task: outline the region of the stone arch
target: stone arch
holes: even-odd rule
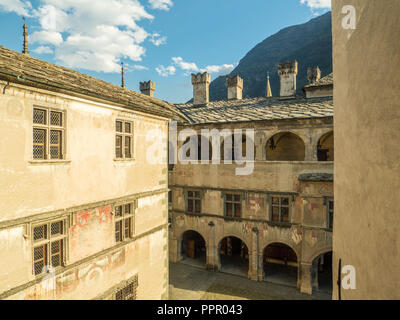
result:
[[[231,151],[232,151],[231,155],[226,159],[234,161],[235,159],[234,152],[235,148],[234,143],[234,133],[231,134],[226,137],[222,137],[221,145],[220,146],[221,148],[220,153],[221,157],[220,158],[222,163],[225,159],[225,140],[230,138],[232,143],[232,147]],[[247,145],[247,139],[251,139],[244,133],[242,133],[242,144],[241,142],[242,157],[247,157],[247,149],[246,151]],[[254,142],[254,140],[252,144],[253,146],[253,153],[255,159],[256,151],[256,147]]]
[[[317,258],[321,255],[329,252],[333,251],[333,247],[331,246],[327,246],[329,247],[325,247],[314,252],[310,257],[305,260],[306,263],[311,263]]]
[[[243,276],[248,277],[250,264],[250,248],[246,242],[242,240],[242,237],[235,235],[229,235],[231,234],[223,236],[218,242],[217,245],[218,269],[221,271],[234,274]]]
[[[207,158],[202,160],[210,161],[212,158],[212,145],[211,140],[209,137],[207,140],[207,138],[200,134],[198,134],[197,137],[197,158],[196,156],[194,160],[201,161],[202,159],[202,143],[205,139],[206,141],[208,140],[209,148],[208,153],[208,157],[205,157]],[[180,147],[181,147],[190,141],[190,138],[194,136],[193,135],[188,137],[187,137],[183,143]],[[188,159],[191,155],[190,154],[190,150],[187,150],[186,152],[186,156]]]
[[[304,161],[306,153],[306,146],[303,139],[299,134],[289,131],[279,131],[268,137],[265,147],[266,153],[266,160],[273,161]]]
[[[327,247],[316,252],[310,257],[309,261],[311,265],[311,269],[310,270],[311,274],[310,279],[311,277],[311,284],[312,288],[321,291],[331,294],[333,286],[332,285],[332,263],[333,259],[332,258],[333,254],[332,247]]]
[[[206,265],[207,247],[208,249],[207,239],[202,233],[196,230],[192,229],[187,229],[180,234],[179,241],[179,247],[180,259],[181,261],[186,260],[193,264],[204,266]]]
[[[317,143],[317,155],[318,161],[334,161],[334,132],[333,130],[329,130],[321,135],[318,140]]]
[[[290,245],[281,241],[271,241],[263,248],[262,257],[263,279],[267,281],[293,286],[297,286],[298,282],[300,258],[295,249]]]

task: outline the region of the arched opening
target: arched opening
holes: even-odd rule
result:
[[[250,139],[250,144],[253,148],[253,158],[255,158],[255,147],[254,142],[244,134],[243,133],[240,146],[236,146],[235,146],[234,135],[229,136],[231,137],[227,137],[222,141],[221,146],[221,161],[224,160],[230,160],[235,161],[235,147],[239,148],[239,149],[238,151],[240,155],[240,148],[241,147],[241,155],[243,160],[249,156],[247,150],[247,139]],[[227,139],[231,139],[232,147],[229,151],[230,151],[230,154],[225,157],[225,140],[229,140]],[[253,160],[255,159],[250,159]]]
[[[295,286],[297,285],[298,269],[298,265],[297,256],[293,249],[286,245],[281,243],[273,243],[264,248],[263,259],[264,280],[281,284]]]
[[[248,248],[244,242],[240,239],[236,237],[229,236],[224,238],[220,241],[219,248],[221,268],[221,271],[228,273],[239,275],[247,277],[248,276],[249,262],[249,252]]]
[[[313,260],[311,271],[311,276],[313,289],[331,294],[332,292],[332,251],[320,255]]]
[[[192,265],[204,267],[206,263],[206,244],[204,238],[197,231],[190,230],[183,233],[182,238],[181,250],[182,262]]]
[[[325,134],[319,139],[317,147],[317,155],[318,161],[334,161],[334,136],[333,131],[332,131]]]
[[[201,161],[202,160],[211,160],[212,158],[212,146],[211,139],[207,139],[207,138],[201,135],[198,135],[197,138],[198,142],[197,151],[197,156],[195,160]],[[202,159],[202,144],[207,144],[208,141],[209,146],[208,155],[206,150],[205,152],[206,153],[204,159]],[[191,157],[190,150],[191,149],[188,149],[185,154],[186,158],[190,158]],[[187,144],[190,140],[190,137],[189,137],[184,141],[183,145]]]
[[[266,159],[270,161],[304,161],[305,155],[305,146],[303,140],[298,136],[290,132],[282,132],[276,134],[267,141],[266,150]]]

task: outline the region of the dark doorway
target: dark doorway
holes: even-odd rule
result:
[[[269,245],[264,249],[263,260],[264,276],[264,280],[276,283],[293,286],[297,286],[298,268],[297,256],[293,249],[286,245],[281,243],[274,243]]]
[[[325,292],[331,294],[332,292],[332,252],[328,252],[319,256],[313,261],[312,274],[312,283],[314,288],[318,291]]]
[[[234,237],[227,237],[222,239],[219,246],[220,259],[221,263],[221,271],[224,272],[238,275],[248,277],[249,258],[249,254],[248,249],[245,243],[241,239]]]
[[[204,238],[197,232],[191,230],[185,232],[182,237],[181,253],[182,257],[182,263],[186,263],[191,265],[204,267],[206,263],[206,246]]]

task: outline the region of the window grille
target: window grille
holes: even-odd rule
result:
[[[51,266],[55,268],[63,265],[64,259],[64,247],[65,249],[67,235],[65,231],[66,220],[59,220],[39,225],[33,227],[32,239],[33,247],[33,271],[34,275],[39,275],[44,271],[44,267]]]
[[[63,112],[42,108],[33,108],[33,159],[39,160],[54,159],[63,159],[64,127],[64,116]]]
[[[133,123],[128,121],[116,120],[116,139],[115,152],[116,158],[121,159],[129,159],[133,158]]]
[[[201,195],[200,191],[187,191],[187,212],[190,213],[201,213]]]
[[[127,283],[125,286],[120,289],[116,291],[115,296],[115,300],[136,300],[136,292],[138,284],[137,277],[136,275],[135,278]]]
[[[289,202],[289,197],[279,197],[275,196],[271,198],[271,221],[276,222],[289,222],[289,206],[290,200]]]
[[[116,206],[114,211],[115,213],[115,236],[116,242],[121,242],[128,239],[132,238],[134,233],[134,220],[133,203],[121,205]]]
[[[241,217],[242,212],[241,199],[241,195],[239,194],[225,194],[225,215],[229,217]]]

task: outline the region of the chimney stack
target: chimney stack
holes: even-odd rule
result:
[[[226,80],[227,92],[228,100],[235,100],[233,99],[241,100],[242,98],[243,84],[243,79],[239,76],[237,75],[233,77],[227,76],[226,75]]]
[[[321,71],[317,65],[316,67],[312,68],[312,67],[307,69],[307,76],[309,83],[313,83],[319,81],[321,77]]]
[[[297,60],[292,62],[278,63],[278,73],[280,77],[280,97],[295,97],[297,88],[296,85],[296,78],[298,71],[298,64]]]
[[[140,82],[140,89],[141,93],[147,95],[151,97],[154,97],[155,86],[155,82],[151,81],[146,81],[148,82]]]
[[[192,73],[193,96],[194,100],[194,104],[197,105],[207,104],[209,101],[209,90],[210,78],[210,74],[206,72],[203,73],[193,74]]]

